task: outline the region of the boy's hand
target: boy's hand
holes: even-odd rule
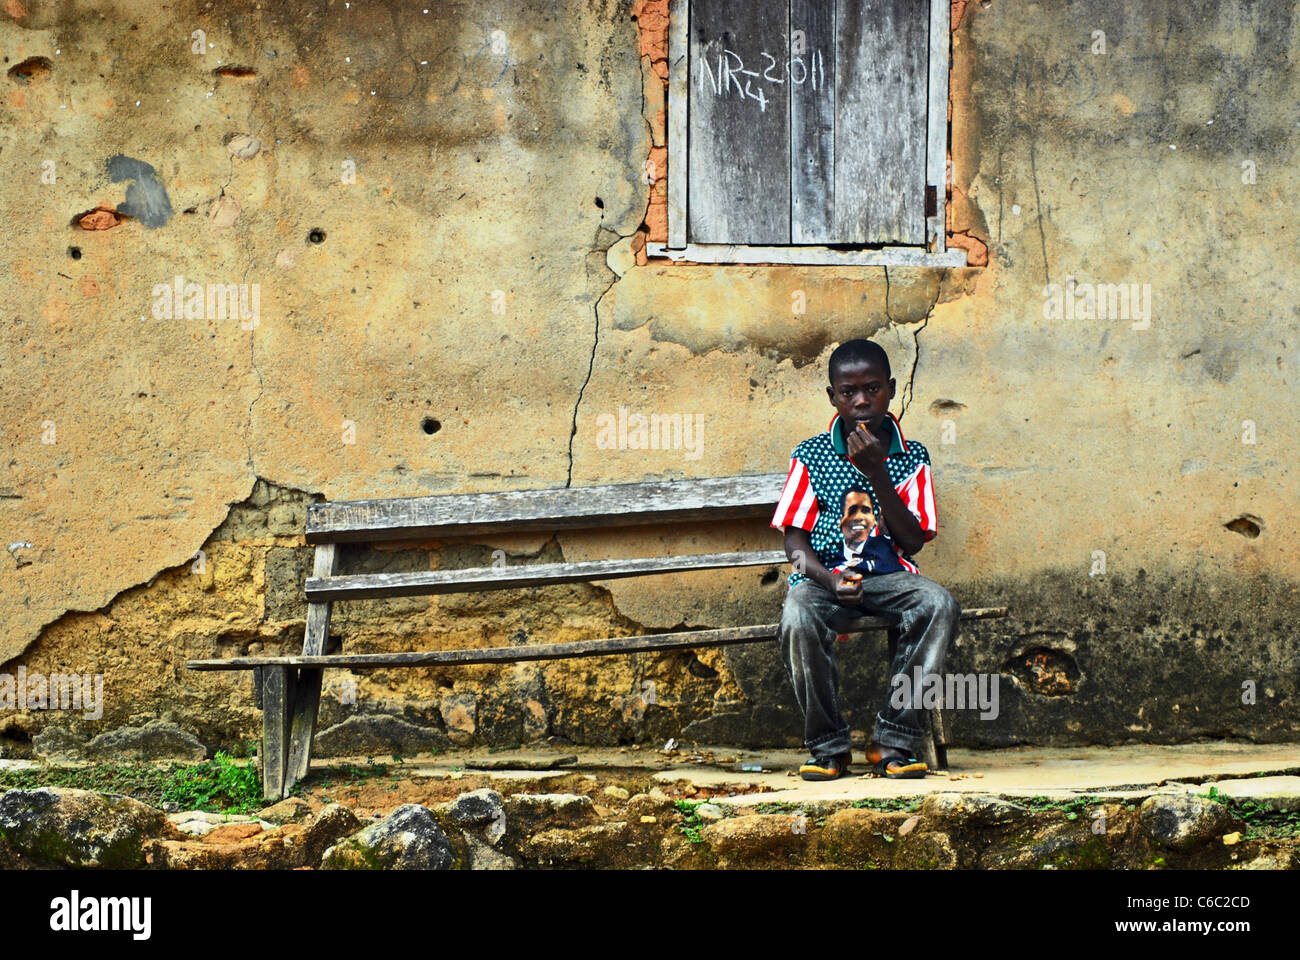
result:
[[[888,453],[888,446],[861,423],[858,428],[849,432],[846,440],[848,456],[863,473],[867,473],[869,468],[881,465]]]
[[[834,592],[836,601],[843,606],[856,607],[861,603],[863,598],[862,581],[862,574],[856,570],[846,569],[834,574]]]

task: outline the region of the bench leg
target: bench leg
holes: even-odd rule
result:
[[[290,728],[284,789],[287,793],[295,783],[304,778],[309,770],[311,744],[318,714],[323,676],[323,669],[304,669],[299,672],[296,693],[290,718]],[[319,655],[325,652],[325,645],[328,637],[332,603],[309,603],[302,655]],[[318,578],[331,576],[335,573],[337,555],[335,544],[323,544],[316,547],[313,575]]]
[[[947,770],[948,766],[947,747],[949,741],[942,709],[936,708],[930,712],[932,738],[938,769]]]
[[[310,749],[318,713],[322,684],[323,670],[303,668],[299,673],[294,706],[291,714],[285,785],[286,792],[307,775],[310,762]]]
[[[262,682],[263,733],[261,754],[263,793],[264,799],[276,801],[284,798],[285,792],[284,780],[289,714],[289,708],[292,701],[293,671],[286,667],[268,666],[261,668]]]

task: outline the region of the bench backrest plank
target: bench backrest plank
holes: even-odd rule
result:
[[[705,520],[713,521],[770,517],[779,498],[785,473],[750,476],[658,481],[586,487],[449,495],[382,500],[337,501],[309,505],[305,537],[309,544],[383,541],[477,534],[489,531],[555,530]]]
[[[309,602],[315,604],[338,601],[507,589],[624,578],[656,574],[755,566],[782,565],[789,562],[783,550],[720,553],[661,558],[633,558],[442,570],[311,577],[306,581],[305,590]]]

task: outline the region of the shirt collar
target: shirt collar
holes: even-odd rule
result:
[[[887,457],[907,452],[908,448],[899,423],[897,419],[892,413],[888,413],[886,419],[882,422],[890,434],[890,447]],[[847,456],[847,446],[838,414],[836,414],[828,426],[833,447],[837,453],[843,456]]]

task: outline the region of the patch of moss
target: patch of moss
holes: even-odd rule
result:
[[[881,812],[914,812],[920,808],[922,802],[920,798],[867,798],[854,801],[849,806],[859,809],[866,809]]]

